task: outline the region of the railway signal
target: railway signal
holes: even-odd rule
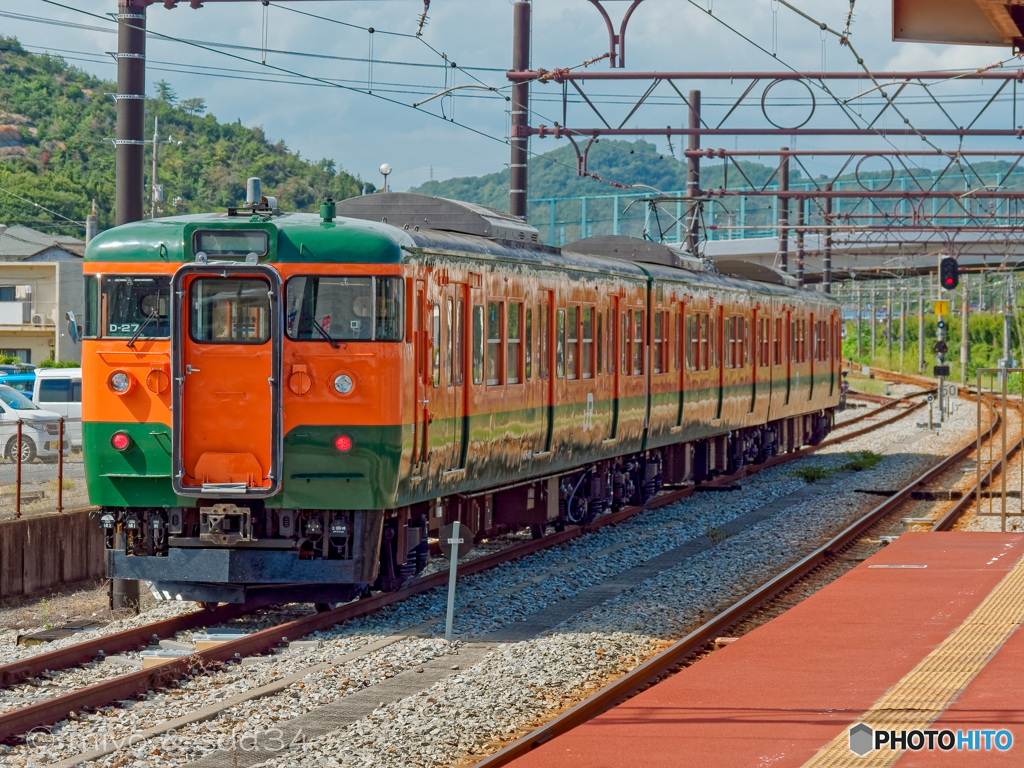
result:
[[[959,283],[958,267],[958,263],[956,259],[952,257],[944,257],[940,263],[940,281],[941,285],[944,289],[951,290],[955,289]]]

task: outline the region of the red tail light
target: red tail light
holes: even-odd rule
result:
[[[346,435],[340,435],[335,439],[334,444],[337,450],[342,453],[347,452],[352,448],[353,442],[351,438]]]
[[[125,432],[116,432],[111,438],[111,444],[117,451],[125,451],[131,446],[132,442],[131,439]]]

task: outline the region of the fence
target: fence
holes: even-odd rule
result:
[[[28,420],[19,419],[16,423],[4,422],[0,428],[0,517],[19,519],[24,515],[76,509],[88,506],[88,496],[86,492],[83,454],[80,448],[72,449],[68,429],[70,423],[80,424],[80,420],[66,419],[47,423],[45,433]],[[55,449],[60,443],[66,446],[63,452]]]

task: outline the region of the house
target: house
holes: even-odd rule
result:
[[[81,347],[70,338],[65,317],[70,309],[81,322],[84,297],[82,266],[85,242],[72,237],[51,235],[22,226],[0,224],[0,354],[12,354],[27,363],[36,364],[51,357],[57,360],[81,361]]]

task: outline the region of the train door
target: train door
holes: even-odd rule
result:
[[[612,398],[611,427],[609,440],[617,440],[620,405],[621,389],[621,377],[624,373],[623,353],[620,348],[622,341],[620,335],[617,331],[619,322],[621,298],[615,295],[612,300],[612,309],[608,324],[609,366],[609,372],[612,378],[611,394]]]
[[[716,419],[722,419],[725,362],[723,352],[724,347],[723,338],[725,324],[724,319],[724,307],[719,304],[715,326],[712,333],[712,354],[717,370],[717,398]]]
[[[758,306],[755,302],[752,311],[749,325],[746,331],[745,341],[746,361],[751,367],[751,396],[749,412],[754,413],[757,397],[758,371],[763,333],[763,321],[759,316]]]
[[[795,326],[792,319],[792,311],[788,308],[785,312],[784,332],[785,336],[786,378],[786,387],[785,404],[789,406],[792,386],[793,360],[793,343],[795,332]]]
[[[547,455],[551,452],[553,438],[555,391],[556,380],[554,359],[555,347],[553,340],[553,332],[554,292],[549,290],[538,291],[538,339],[539,343],[538,356],[541,377],[543,381],[544,399],[542,410],[543,425],[541,430],[544,436],[541,453]]]
[[[197,263],[179,267],[172,280],[172,382],[172,432],[173,488],[178,495],[195,496],[212,493],[219,496],[262,497],[273,495],[280,488],[282,455],[281,392],[281,277],[271,266],[255,264],[216,264]]]
[[[815,365],[820,338],[818,326],[815,320],[815,315],[811,312],[808,322],[811,333],[811,344],[809,358],[809,400],[813,398],[815,378]]]
[[[679,389],[676,426],[681,427],[683,423],[687,363],[687,347],[689,340],[687,309],[685,302],[680,302],[678,312],[676,324],[675,357],[678,374],[677,379],[677,385]]]
[[[414,374],[413,378],[414,400],[414,433],[412,457],[413,474],[418,475],[422,473],[424,463],[427,459],[429,446],[428,425],[430,378],[429,370],[430,352],[430,341],[428,337],[426,317],[426,294],[424,281],[416,280],[414,286],[412,302],[412,329],[414,344]]]
[[[466,401],[466,308],[468,304],[468,286],[452,283],[443,295],[442,324],[444,359],[442,375],[443,381],[440,391],[445,401],[444,411],[447,415],[447,426],[446,470],[451,471],[461,470],[465,467]]]

